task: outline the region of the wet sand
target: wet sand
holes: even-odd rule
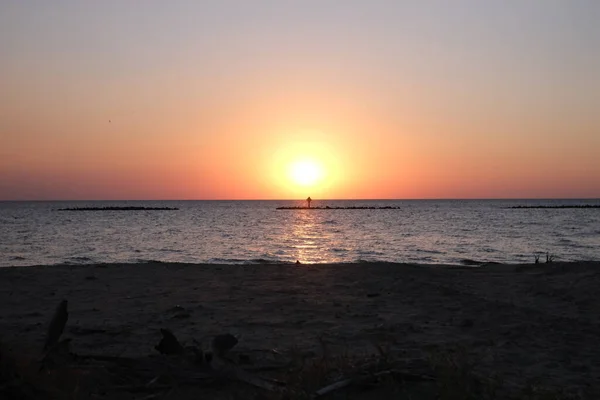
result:
[[[412,358],[427,357],[433,350],[451,347],[465,348],[477,371],[520,385],[534,382],[570,390],[599,390],[600,384],[600,262],[556,263],[532,265],[484,265],[480,267],[436,266],[378,263],[318,265],[202,265],[155,263],[150,264],[53,266],[0,268],[0,339],[36,350],[42,347],[49,320],[61,299],[69,300],[69,317],[64,336],[72,339],[72,351],[78,354],[97,354],[121,356],[141,356],[156,353],[154,347],[161,338],[159,328],[169,328],[185,344],[197,342],[203,345],[215,334],[232,333],[239,338],[238,351],[285,350],[293,349],[317,354],[326,342],[333,351],[368,354],[383,346],[391,353]]]

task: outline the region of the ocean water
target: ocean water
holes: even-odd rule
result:
[[[504,262],[533,262],[535,253],[549,253],[562,261],[600,260],[600,208],[548,209],[511,209],[507,207],[522,205],[600,205],[600,200],[353,200],[319,201],[315,199],[312,206],[392,206],[400,208],[388,210],[275,210],[278,206],[303,205],[293,201],[109,201],[49,202],[0,202],[0,266],[106,263],[114,262],[139,263],[150,261],[201,263],[226,263],[289,262],[316,263],[372,261],[459,264],[465,260]],[[178,207],[176,211],[104,211],[70,212],[56,210],[65,207],[103,207],[107,206]]]

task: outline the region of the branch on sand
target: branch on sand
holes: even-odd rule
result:
[[[53,316],[49,325],[44,346],[44,351],[48,351],[52,347],[56,346],[63,332],[68,319],[68,313],[67,308],[68,304],[67,300],[62,300],[59,304]]]

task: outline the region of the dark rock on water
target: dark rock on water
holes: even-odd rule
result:
[[[525,205],[511,206],[506,208],[513,209],[600,209],[600,204],[584,204],[582,205]]]
[[[110,206],[108,207],[84,207],[62,208],[58,209],[58,211],[132,211],[151,210],[156,211],[156,210],[160,211],[169,210],[178,210],[178,208],[166,207],[154,207],[132,206],[126,206],[122,207],[114,206]]]

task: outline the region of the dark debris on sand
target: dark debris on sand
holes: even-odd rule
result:
[[[422,399],[497,399],[562,400],[587,398],[568,396],[559,392],[532,387],[517,395],[511,394],[511,388],[493,379],[480,376],[473,367],[466,350],[460,347],[433,352],[427,357],[413,357],[393,355],[381,346],[376,346],[376,354],[359,356],[346,354],[336,355],[330,354],[324,341],[322,355],[311,357],[293,350],[286,354],[273,350],[266,350],[256,355],[232,353],[239,339],[228,333],[214,336],[211,343],[213,353],[205,353],[195,340],[193,345],[183,346],[170,329],[161,329],[162,338],[155,348],[160,354],[134,358],[116,356],[75,354],[70,351],[68,338],[60,340],[68,318],[67,301],[63,299],[52,319],[41,356],[22,352],[18,349],[0,345],[0,399],[59,399],[265,399],[282,400],[328,398],[360,399],[365,400],[383,398]]]

